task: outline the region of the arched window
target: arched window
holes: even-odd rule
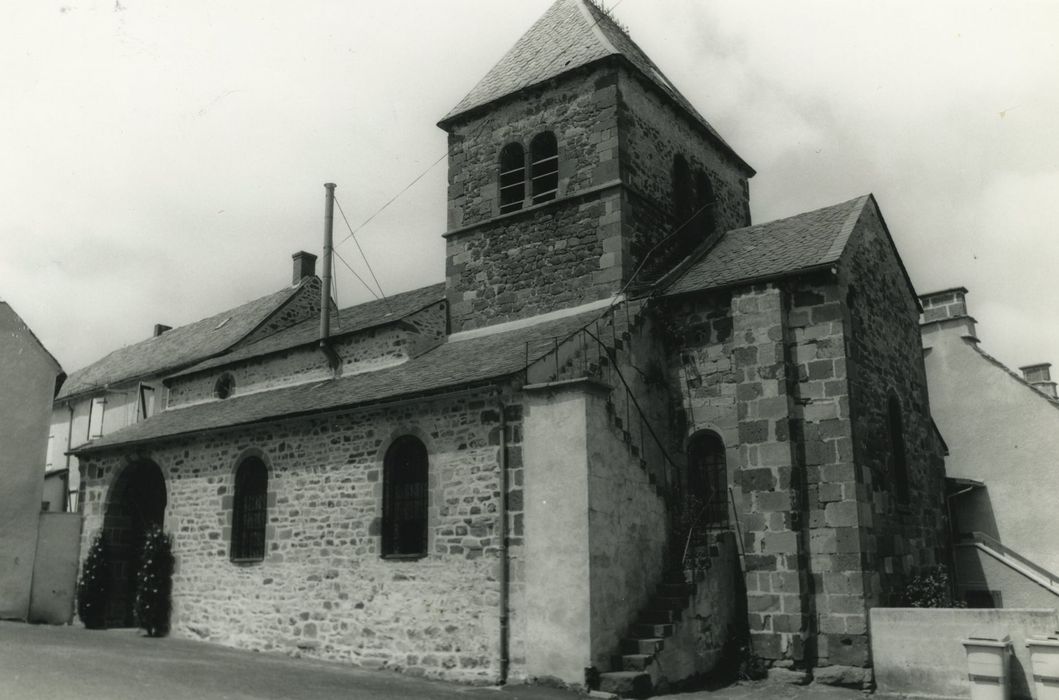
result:
[[[689,221],[694,211],[693,202],[693,190],[690,170],[687,161],[683,156],[678,154],[674,157],[672,174],[673,182],[673,207],[674,229],[685,225],[690,226]]]
[[[891,449],[890,454],[890,473],[893,483],[893,493],[898,502],[906,504],[909,500],[909,494],[908,471],[901,409],[898,399],[894,396],[890,396],[888,404],[888,429]]]
[[[556,199],[558,188],[558,157],[556,136],[551,132],[544,132],[535,136],[531,144],[531,163],[532,203],[535,204]]]
[[[716,222],[715,214],[717,209],[713,189],[709,178],[703,170],[697,170],[695,176],[695,191],[696,195],[695,214],[695,229],[700,241],[714,233]]]
[[[412,436],[401,436],[387,450],[384,460],[382,544],[382,557],[420,557],[427,555],[428,497],[428,460],[426,448],[421,441]]]
[[[726,450],[722,439],[715,432],[703,431],[693,436],[689,442],[687,453],[688,475],[688,493],[701,502],[705,509],[705,514],[701,522],[715,525],[728,523]]]
[[[260,561],[264,559],[267,520],[268,478],[267,467],[260,458],[250,457],[240,463],[236,473],[231,534],[230,557],[232,561]]]
[[[521,209],[525,198],[525,166],[524,149],[520,143],[508,143],[501,151],[500,160],[500,213],[504,214]]]
[[[226,399],[230,397],[234,391],[235,387],[234,377],[229,372],[224,372],[217,380],[215,384],[214,391],[216,398],[222,399]]]

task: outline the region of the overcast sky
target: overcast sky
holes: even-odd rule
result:
[[[69,372],[149,335],[154,323],[184,324],[288,285],[293,251],[322,247],[324,181],[338,182],[337,196],[355,228],[446,152],[445,134],[435,126],[549,5],[551,0],[348,1],[279,3],[56,0],[8,6],[0,35],[0,297],[12,304]],[[1053,270],[1059,255],[1059,47],[1059,3],[684,0],[607,0],[619,20],[683,93],[759,173],[751,182],[753,220],[762,222],[874,192],[918,292],[965,285],[985,349],[1012,366],[1059,359],[1059,286]],[[442,161],[358,234],[385,292],[392,293],[443,280],[446,170]],[[346,305],[370,299],[368,292],[338,263],[339,302]],[[367,274],[351,240],[337,249],[361,274]],[[348,235],[338,217],[336,241]]]

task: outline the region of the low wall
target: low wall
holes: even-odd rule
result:
[[[1054,633],[1059,627],[1059,617],[1054,609],[961,609],[875,608],[870,611],[871,641],[877,692],[957,698],[970,697],[966,655],[961,640],[971,636],[1011,636],[1014,654],[1011,663],[1012,698],[1032,698],[1032,670],[1026,643],[1026,638]]]
[[[81,528],[81,516],[77,513],[56,513],[44,512],[40,514],[36,558],[34,564],[29,622],[56,624],[67,624],[72,620],[77,575]]]

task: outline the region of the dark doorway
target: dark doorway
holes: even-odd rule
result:
[[[699,522],[712,527],[728,525],[726,449],[721,437],[712,431],[702,431],[693,436],[689,442],[687,451],[688,467],[687,479],[689,495],[693,497],[703,511]]]
[[[107,627],[135,627],[133,608],[135,597],[135,579],[143,546],[144,534],[151,525],[163,526],[167,498],[165,480],[159,467],[148,459],[127,466],[111,487],[104,519],[104,539],[110,573],[109,580],[109,593],[105,616]]]

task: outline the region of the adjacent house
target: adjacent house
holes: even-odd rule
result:
[[[450,144],[445,280],[383,300],[335,311],[326,300],[261,332],[256,329],[284,298],[272,299],[220,342],[228,313],[168,332],[71,378],[72,411],[85,526],[82,553],[101,535],[111,558],[110,624],[130,625],[136,543],[147,525],[163,524],[175,537],[173,634],[249,648],[282,651],[475,683],[542,678],[637,693],[713,669],[727,640],[745,636],[765,663],[814,670],[818,678],[860,683],[870,678],[868,608],[895,602],[908,578],[944,560],[948,543],[941,443],[932,425],[918,325],[920,305],[874,197],[867,195],[770,223],[751,224],[748,183],[754,171],[611,18],[587,0],[558,0],[440,123]],[[120,390],[135,397],[144,381],[165,400],[112,432],[85,407]],[[170,338],[188,350],[159,359],[152,349]]]
[[[0,477],[4,485],[0,489],[0,619],[26,619],[29,612],[43,490],[42,476],[47,446],[49,416],[52,399],[65,376],[60,365],[7,302],[0,300],[0,394],[4,399],[0,404]]]
[[[315,256],[305,252],[293,254],[294,273],[291,285],[240,306],[177,329],[156,323],[151,338],[119,349],[88,366],[72,372],[55,398],[48,442],[47,473],[67,470],[65,502],[51,503],[51,510],[78,510],[79,476],[78,461],[71,451],[80,445],[146,419],[165,407],[167,400],[166,389],[161,380],[166,375],[226,351],[238,344],[264,337],[280,328],[318,313],[320,280],[315,276]]]
[[[934,417],[950,448],[946,469],[949,485],[948,499],[956,541],[955,576],[960,597],[971,607],[1055,608],[1059,602],[1059,546],[1054,536],[1055,494],[1059,484],[1056,462],[1059,457],[1059,402],[1047,362],[1012,370],[983,350],[975,319],[969,315],[966,302],[967,289],[960,287],[923,295],[922,339]]]

